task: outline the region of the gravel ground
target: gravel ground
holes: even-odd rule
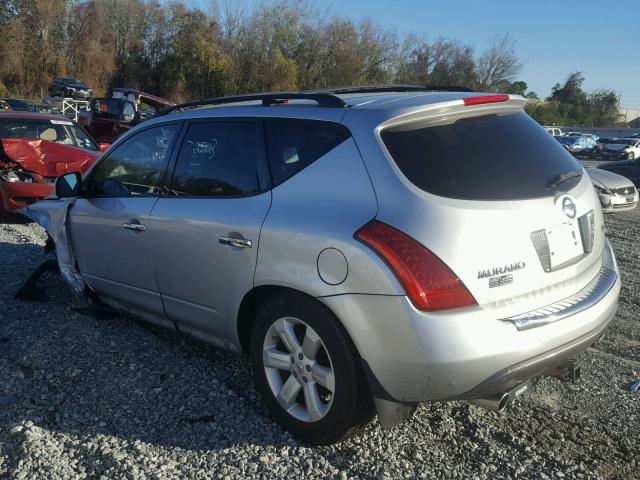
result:
[[[619,311],[604,339],[581,355],[583,378],[577,385],[567,385],[551,379],[542,381],[508,413],[499,415],[461,402],[420,406],[412,420],[393,430],[384,432],[374,421],[361,436],[332,447],[306,448],[275,425],[254,393],[248,360],[192,340],[102,311],[71,295],[58,275],[48,275],[38,301],[17,301],[12,296],[42,260],[43,231],[33,223],[0,223],[0,478],[277,478],[538,478],[640,478],[640,393],[625,390],[629,382],[640,378],[640,248],[640,210],[607,217],[608,233],[616,251],[623,278],[623,291]]]

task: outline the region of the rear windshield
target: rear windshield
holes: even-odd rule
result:
[[[564,173],[581,171],[581,166],[573,156],[531,118],[522,112],[507,114],[466,118],[444,125],[432,125],[414,123],[386,129],[381,132],[381,137],[391,156],[407,179],[424,191],[444,197],[473,200],[511,200],[543,197],[553,195],[558,189],[567,190],[578,184],[579,176],[552,188],[553,179]]]

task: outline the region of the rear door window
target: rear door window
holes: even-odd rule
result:
[[[347,128],[342,125],[330,122],[309,120],[291,119],[267,119],[265,123],[267,146],[271,175],[274,186],[280,184],[306,167],[339,145],[351,136]]]
[[[381,138],[394,161],[408,180],[419,188],[435,195],[452,198],[474,200],[510,200],[536,198],[553,195],[557,191],[549,186],[551,180],[563,173],[581,171],[581,167],[577,160],[531,118],[523,112],[509,114],[491,115],[460,119],[452,123],[442,124],[412,123],[386,129],[381,132]],[[561,184],[563,190],[571,189],[581,179],[577,177]]]
[[[226,197],[252,195],[267,189],[267,176],[263,135],[259,124],[252,120],[230,120],[228,121],[217,121],[195,122],[189,125],[179,152],[170,189],[172,194],[177,195],[216,197]]]

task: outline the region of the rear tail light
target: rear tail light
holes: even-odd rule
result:
[[[501,95],[489,95],[472,97],[464,98],[463,101],[465,106],[470,106],[484,104],[505,102],[509,100],[509,95],[499,94]]]
[[[386,261],[403,286],[408,296],[416,308],[423,311],[434,311],[465,307],[476,305],[476,301],[459,278],[432,252],[412,238],[400,231],[380,221],[373,220],[358,230],[354,237],[371,248]]]

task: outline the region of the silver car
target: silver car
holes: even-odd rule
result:
[[[638,205],[639,199],[639,193],[630,179],[612,172],[601,169],[589,168],[587,172],[598,194],[602,206],[603,212],[608,213],[635,209]]]
[[[56,197],[30,207],[27,213],[47,229],[53,239],[62,274],[74,290],[138,317],[250,356],[256,386],[275,421],[300,438],[314,444],[334,443],[356,432],[377,413],[381,425],[389,428],[411,415],[419,402],[461,400],[501,411],[544,375],[574,380],[580,375],[575,356],[598,340],[617,310],[620,283],[614,255],[604,234],[603,215],[595,190],[581,165],[523,111],[525,100],[518,96],[386,87],[306,93],[280,93],[226,98],[181,105],[137,127],[117,141],[82,179],[73,173],[56,180]]]

